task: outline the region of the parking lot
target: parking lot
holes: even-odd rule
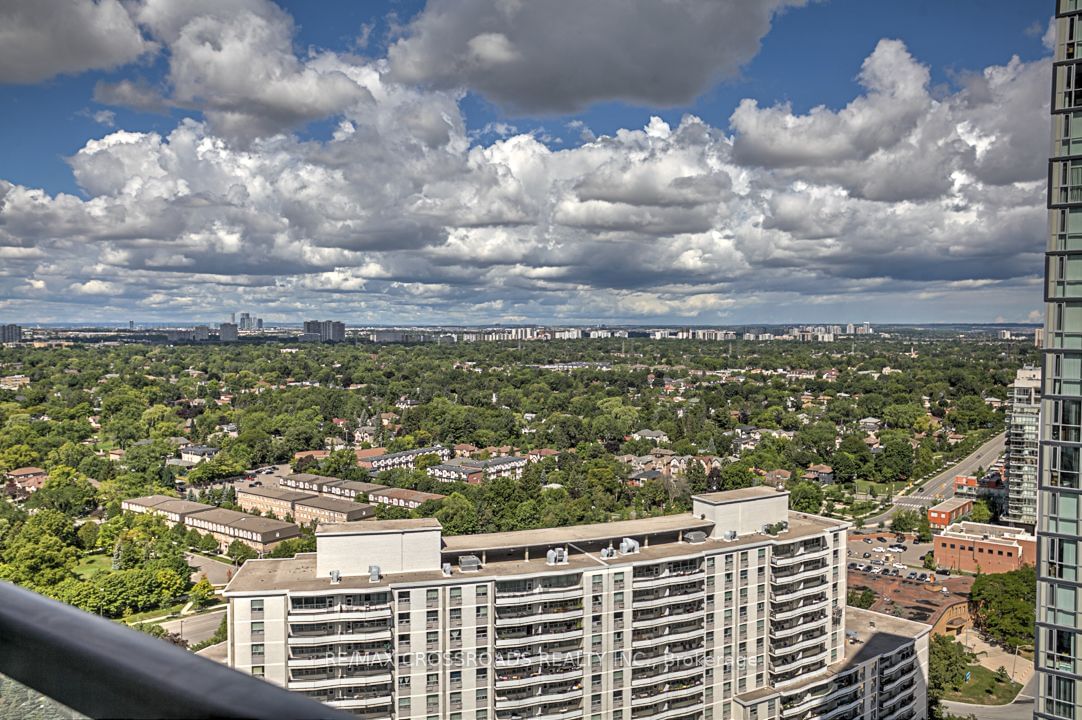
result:
[[[898,534],[885,530],[860,534],[852,533],[849,538],[846,562],[850,572],[882,574],[886,570],[892,577],[919,579],[920,574],[931,575],[923,566],[923,556],[932,550],[932,543],[917,543],[913,534]],[[889,549],[900,541],[905,550],[899,551]],[[909,573],[915,573],[911,578]],[[866,566],[863,570],[860,565]]]

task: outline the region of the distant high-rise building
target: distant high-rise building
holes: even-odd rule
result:
[[[1049,235],[1046,250],[1044,296],[1046,300],[1037,515],[1038,556],[1035,661],[1038,678],[1034,717],[1039,720],[1074,719],[1082,716],[1082,617],[1079,611],[1082,550],[1082,494],[1082,342],[1082,286],[1076,278],[1082,277],[1082,50],[1082,4],[1077,0],[1056,0],[1056,37],[1052,67],[1052,143],[1048,182]]]
[[[345,326],[342,322],[327,320],[328,321],[310,320],[303,323],[303,334],[306,336],[318,336],[319,342],[343,342],[345,339]]]
[[[220,342],[236,342],[238,339],[238,326],[234,323],[222,323],[219,327],[219,338]]]
[[[129,320],[128,327],[129,331],[134,331],[135,327],[134,321],[133,320]]]
[[[240,330],[247,331],[254,329],[253,319],[249,313],[244,312],[240,314],[239,327]]]
[[[236,315],[234,311],[230,315],[230,323],[235,324],[236,322]]]
[[[264,322],[262,318],[256,318],[256,329],[261,331],[264,327]]]
[[[1009,389],[1005,450],[1006,456],[1004,469],[1008,495],[1007,521],[1032,528],[1036,523],[1040,394],[1040,370],[1028,366],[1017,371],[1015,380]]]
[[[22,327],[15,324],[8,324],[0,326],[0,342],[8,343],[15,342],[20,342],[22,339]]]
[[[192,336],[192,340],[203,342],[209,340],[209,327],[204,325],[193,327]]]

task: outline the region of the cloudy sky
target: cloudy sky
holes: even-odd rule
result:
[[[0,7],[0,322],[219,320],[243,310],[275,321],[330,316],[358,323],[602,322],[696,324],[831,322],[1033,321],[1039,317],[1047,159],[1051,3],[1008,0],[818,0],[478,0],[273,2],[260,0],[6,0]]]

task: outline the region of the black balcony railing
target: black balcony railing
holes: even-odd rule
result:
[[[80,713],[93,717],[124,718],[351,718],[347,714],[206,659],[139,632],[7,583],[0,581],[0,673]]]

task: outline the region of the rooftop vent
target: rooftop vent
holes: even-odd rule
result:
[[[638,553],[640,545],[638,541],[631,538],[623,538],[620,542],[619,549],[621,554],[628,555]]]
[[[611,547],[602,548],[600,552],[600,557],[604,559],[608,559],[616,557],[616,552],[615,548]]]
[[[442,563],[442,571],[444,576],[450,576],[452,573],[452,567],[451,563]]]
[[[702,531],[693,531],[685,533],[684,538],[688,543],[697,544],[704,543],[706,540],[706,533]]]
[[[381,575],[380,566],[376,565],[370,565],[368,569],[370,582],[377,583],[381,579]]]
[[[737,539],[737,530],[728,530],[723,533],[723,540],[728,541],[733,541]]]
[[[341,574],[339,570],[331,570],[329,574],[330,574],[331,583],[336,584],[340,583]]]
[[[548,565],[566,564],[568,561],[566,552],[564,548],[561,547],[557,548],[553,548],[548,550],[546,554],[546,561]]]
[[[475,555],[463,555],[458,558],[458,561],[461,571],[466,572],[475,572],[480,570],[481,566],[481,560]]]

